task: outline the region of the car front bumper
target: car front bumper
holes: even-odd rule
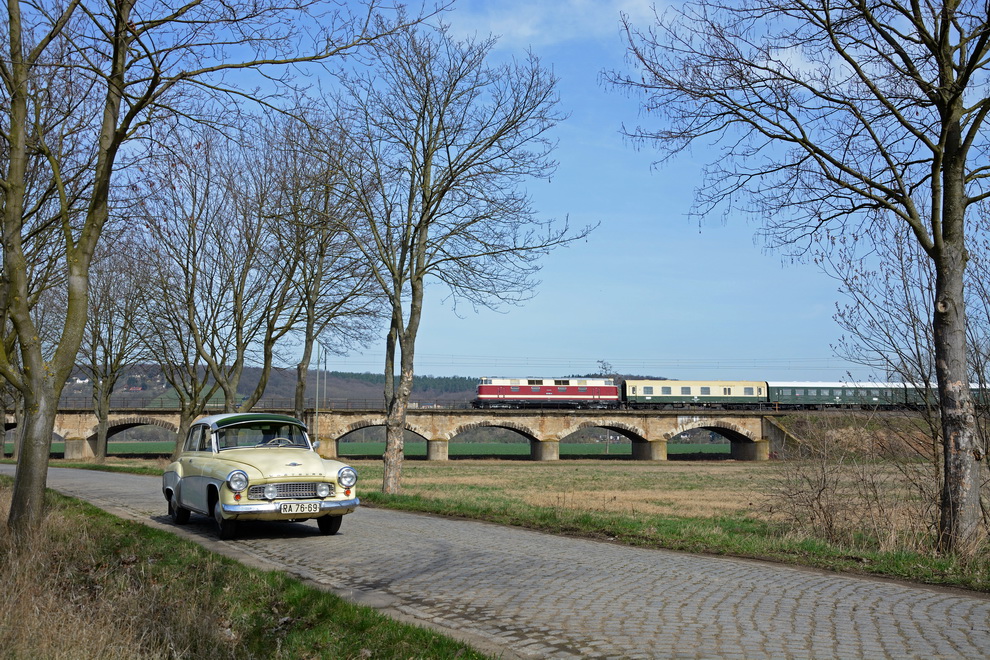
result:
[[[238,518],[255,517],[298,518],[308,518],[317,517],[334,512],[343,514],[353,512],[360,504],[359,497],[348,500],[340,500],[320,501],[320,512],[305,514],[282,514],[279,507],[284,501],[279,500],[248,504],[233,504],[221,503],[221,509],[225,517]]]

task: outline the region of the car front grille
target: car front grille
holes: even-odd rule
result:
[[[277,491],[276,499],[298,499],[313,498],[317,497],[316,492],[317,483],[293,483],[276,483]],[[264,493],[265,485],[256,485],[250,487],[248,491],[248,499],[266,499]],[[334,484],[330,483],[330,496],[334,496]]]

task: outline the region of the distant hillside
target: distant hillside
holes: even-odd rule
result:
[[[318,385],[316,371],[311,369],[307,381],[307,398],[314,399],[318,388],[321,400],[339,400],[373,402],[377,403],[383,401],[384,374],[336,372],[320,372]],[[119,380],[113,396],[116,402],[161,400],[174,399],[175,395],[165,381],[157,367],[150,365],[141,365],[130,370]],[[416,376],[411,400],[416,403],[469,401],[474,398],[478,377],[450,377]],[[272,369],[263,399],[290,402],[294,398],[296,379],[295,369]],[[79,375],[67,385],[62,398],[80,406],[88,406],[92,395],[91,385]],[[246,368],[239,391],[243,395],[252,390],[260,376],[260,368]]]

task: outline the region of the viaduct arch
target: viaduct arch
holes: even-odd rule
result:
[[[767,460],[772,449],[786,442],[787,432],[774,421],[774,414],[763,411],[699,411],[690,413],[662,411],[519,410],[413,409],[407,413],[406,430],[427,439],[427,460],[447,460],[449,442],[468,430],[485,427],[506,428],[520,434],[530,442],[530,458],[538,461],[558,460],[560,441],[583,428],[594,427],[603,428],[629,439],[632,443],[632,458],[638,460],[667,460],[667,443],[672,437],[689,430],[703,428],[718,432],[730,441],[732,458],[739,460]],[[313,435],[321,440],[319,451],[325,458],[336,458],[339,439],[354,430],[385,425],[385,414],[380,411],[335,410],[315,412],[310,410],[303,417]],[[94,455],[97,430],[95,415],[89,410],[63,410],[56,417],[55,432],[66,439],[66,458],[86,458]],[[131,410],[110,413],[109,436],[140,425],[151,425],[177,433],[179,421],[178,410]],[[270,412],[292,413],[284,410]]]

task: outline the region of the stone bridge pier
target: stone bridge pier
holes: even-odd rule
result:
[[[685,431],[701,428],[714,431],[730,440],[732,458],[738,460],[768,460],[772,445],[777,446],[784,441],[786,432],[764,412],[716,411],[686,414],[664,411],[507,410],[412,410],[407,413],[406,429],[427,440],[427,460],[447,460],[449,443],[458,435],[470,430],[485,427],[511,429],[526,438],[530,444],[530,458],[536,461],[550,461],[560,459],[559,443],[575,432],[588,427],[603,428],[627,438],[632,442],[632,457],[636,460],[658,461],[667,460],[667,441]],[[322,412],[306,421],[323,440],[319,451],[326,457],[337,457],[337,442],[348,433],[364,428],[386,425],[384,414],[379,412],[338,410]]]

